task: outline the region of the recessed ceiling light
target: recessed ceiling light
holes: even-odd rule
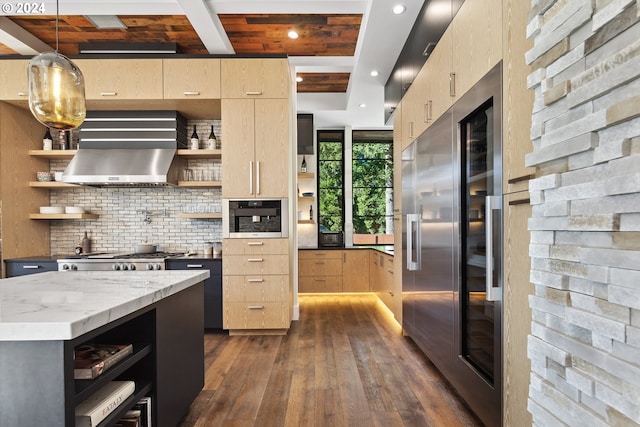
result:
[[[296,82],[302,82],[303,80],[303,78],[299,76],[296,77]]]
[[[376,70],[374,70],[370,72],[370,75],[373,77],[375,77],[379,75],[379,72]]]
[[[288,33],[288,37],[292,39],[296,39],[300,36],[299,35],[295,30],[290,30]]]
[[[394,14],[399,15],[405,12],[406,8],[404,5],[400,4],[396,5],[395,5],[392,10]]]
[[[358,107],[365,108],[366,106],[366,104],[362,103],[358,105],[360,106]]]

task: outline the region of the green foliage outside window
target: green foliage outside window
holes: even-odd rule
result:
[[[393,231],[386,229],[387,220],[393,213],[388,207],[392,201],[393,168],[392,149],[392,144],[385,142],[353,142],[353,172],[352,176],[353,188],[353,221],[354,233],[361,234],[383,234],[390,233]]]
[[[319,182],[318,199],[319,207],[319,217],[321,230],[326,231],[342,231],[344,219],[343,210],[344,203],[343,188],[344,179],[343,174],[343,142],[325,141],[321,140],[319,135],[318,147],[319,159],[318,171]]]

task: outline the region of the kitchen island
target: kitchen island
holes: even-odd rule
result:
[[[0,426],[34,425],[75,426],[74,410],[76,405],[111,380],[134,380],[137,390],[117,408],[99,427],[112,425],[124,411],[143,396],[151,396],[153,425],[160,427],[177,425],[204,384],[203,313],[203,282],[209,275],[208,271],[175,271],[100,272],[50,272],[0,280],[0,412]],[[133,344],[134,353],[92,380],[74,380],[73,363],[74,348],[85,343]]]

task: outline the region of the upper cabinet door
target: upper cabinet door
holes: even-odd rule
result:
[[[256,99],[255,104],[255,122],[256,198],[269,197],[278,198],[287,197],[287,187],[289,175],[287,166],[290,141],[289,140],[289,101],[282,99]]]
[[[255,178],[254,174],[255,166],[255,127],[254,123],[255,111],[255,100],[243,99],[224,99],[222,103],[222,156],[223,160],[222,177],[223,186],[222,193],[222,198],[255,198]]]
[[[79,59],[74,61],[84,74],[86,98],[90,100],[140,100],[163,99],[162,59]]]
[[[270,58],[268,59],[221,59],[221,86],[222,98],[288,98],[290,90],[290,73],[287,58],[278,59]]]
[[[163,59],[163,69],[164,99],[220,99],[220,59],[214,58],[191,58],[189,59]]]
[[[28,80],[27,67],[30,60],[4,60],[0,62],[0,75],[2,75],[2,79],[0,81],[0,99],[5,100],[21,100],[28,101]]]
[[[453,30],[453,71],[455,75],[454,102],[465,93],[502,59],[502,0],[487,0],[479,1],[465,1],[452,22]]]

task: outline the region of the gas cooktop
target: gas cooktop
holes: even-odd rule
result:
[[[98,260],[103,259],[107,260],[126,259],[165,259],[184,255],[184,253],[174,252],[164,252],[142,253],[130,253],[126,252],[118,253],[112,253],[107,252],[103,253],[92,253],[75,255],[65,256],[64,259],[83,260]]]

